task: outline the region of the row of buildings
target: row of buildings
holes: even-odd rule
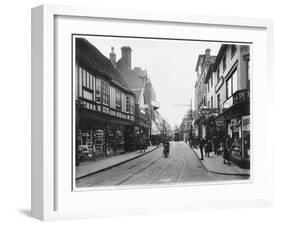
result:
[[[195,69],[197,76],[195,87],[195,110],[193,114],[193,125],[195,136],[210,138],[216,137],[219,141],[224,142],[225,137],[229,135],[232,139],[233,145],[232,160],[242,167],[249,167],[250,159],[250,45],[240,45],[222,44],[216,56],[211,56],[211,49],[206,49],[205,53],[198,56],[197,63]]]
[[[152,140],[157,142],[161,134],[159,127],[161,120],[161,116],[157,110],[160,106],[156,99],[156,95],[146,70],[136,67],[132,69],[131,58],[132,49],[128,46],[121,47],[122,57],[117,61],[113,46],[108,58],[103,55],[98,49],[87,40],[83,38],[75,38],[75,101],[76,105],[75,110],[76,118],[76,150],[82,148],[95,156],[106,155],[126,151],[131,151],[139,149],[144,140]]]

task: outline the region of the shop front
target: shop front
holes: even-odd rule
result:
[[[215,119],[214,115],[210,115],[203,121],[202,122],[203,126],[204,124],[205,130],[205,137],[208,139],[212,139],[212,138],[217,136],[217,129],[215,121]]]
[[[117,154],[124,152],[133,150],[132,144],[134,143],[133,139],[133,128],[134,122],[117,118],[112,117],[112,116],[97,112],[95,113],[87,109],[84,109],[80,111],[76,121],[76,147],[78,152],[82,154],[84,160],[94,160],[103,157],[111,156]]]
[[[232,141],[232,151],[231,156],[233,161],[238,165],[243,168],[250,168],[250,111],[249,94],[249,90],[239,90],[230,98],[233,98],[231,106],[223,112],[226,128],[226,134],[230,136]]]

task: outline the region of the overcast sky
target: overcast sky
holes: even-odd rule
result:
[[[132,49],[132,67],[140,67],[147,70],[149,78],[150,78],[155,91],[157,100],[160,104],[160,108],[159,111],[162,117],[168,121],[172,127],[180,124],[185,114],[189,108],[188,106],[174,106],[177,105],[184,105],[189,104],[191,99],[192,99],[194,110],[194,87],[196,79],[196,75],[195,68],[197,60],[199,54],[204,54],[206,48],[211,48],[211,55],[216,55],[220,47],[220,43],[196,41],[157,40],[149,39],[126,38],[106,37],[101,37],[87,36],[86,38],[104,54],[107,58],[113,46],[118,60],[121,58],[121,46],[130,46]]]

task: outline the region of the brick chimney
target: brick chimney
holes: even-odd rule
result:
[[[113,64],[116,64],[116,55],[114,51],[114,47],[111,47],[110,59]]]
[[[210,54],[211,51],[208,47],[205,51],[206,58],[208,56],[209,58]]]
[[[131,69],[131,55],[132,49],[128,46],[124,46],[121,48],[122,56],[123,57],[121,57],[123,61],[127,64],[130,69]]]

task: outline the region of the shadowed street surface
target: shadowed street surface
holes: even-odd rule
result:
[[[207,182],[231,180],[241,180],[248,179],[248,176],[227,175],[223,175],[209,172],[203,165],[194,151],[188,145],[183,142],[170,142],[170,154],[168,158],[163,158],[163,148],[161,147],[147,154],[140,157],[103,171],[81,178],[76,180],[76,186],[79,187],[112,186],[117,185],[136,185],[159,184],[165,184],[187,182]]]

